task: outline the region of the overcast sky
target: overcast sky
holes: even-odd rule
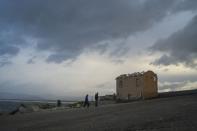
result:
[[[35,95],[50,98],[83,96],[87,93],[91,95],[98,91],[100,95],[115,93],[115,79],[119,74],[138,72],[152,70],[158,74],[159,82],[159,91],[169,91],[191,89],[197,89],[197,0],[57,0],[0,0],[0,92],[4,92]]]

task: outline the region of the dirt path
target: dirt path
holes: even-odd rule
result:
[[[46,112],[29,113],[21,115],[10,116],[4,117],[6,116],[0,116],[0,131],[62,131],[81,131],[79,130],[86,131],[112,131],[110,130],[117,131],[121,130],[134,131],[172,131],[197,131],[197,94],[192,94],[194,95],[181,96],[141,101],[131,103],[108,105],[96,108],[93,107],[88,109],[77,109]]]

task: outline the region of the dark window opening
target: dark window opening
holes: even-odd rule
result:
[[[136,87],[140,86],[139,85],[139,80],[140,79],[136,78]]]
[[[123,83],[121,79],[119,82],[119,87],[122,88],[123,88]]]

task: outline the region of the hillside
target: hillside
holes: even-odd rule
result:
[[[21,115],[20,114],[13,116],[0,116],[0,130],[7,131],[23,130],[24,131],[39,131],[43,130],[58,131],[78,131],[82,130],[87,131],[93,131],[91,130],[100,131],[106,130],[115,131],[123,130],[132,131],[161,131],[159,130],[166,131],[172,130],[183,131],[197,131],[197,113],[196,115],[197,107],[197,94],[194,93],[176,96],[159,98],[150,100],[137,101],[130,103],[115,104],[102,106],[98,107],[99,108],[92,107],[88,109],[72,109],[66,110],[52,111],[29,113]]]

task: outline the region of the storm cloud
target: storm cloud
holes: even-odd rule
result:
[[[0,92],[37,95],[52,99],[61,99],[62,96],[82,97],[87,94],[91,95],[97,92],[102,95],[115,93],[115,78],[121,74],[125,74],[141,71],[151,70],[158,74],[159,86],[159,91],[170,91],[190,89],[196,88],[197,74],[197,70],[195,70],[197,63],[197,48],[196,44],[197,24],[197,0],[56,0],[0,0]],[[178,65],[176,66],[166,66],[168,65]],[[146,49],[151,46],[150,50]],[[185,66],[190,67],[192,68],[185,68]],[[154,63],[151,66],[150,62]]]
[[[69,0],[60,0],[56,1],[52,0],[37,0],[31,1],[21,0],[17,1],[9,0],[1,0],[0,11],[0,25],[4,32],[11,32],[18,38],[29,37],[35,41],[37,50],[42,51],[50,51],[51,55],[48,57],[47,62],[53,62],[60,63],[65,60],[75,58],[86,48],[96,47],[97,43],[101,41],[122,38],[128,37],[128,36],[137,32],[143,31],[148,29],[161,20],[167,15],[174,12],[182,10],[192,10],[197,8],[194,6],[195,0],[184,1],[168,0],[137,0],[139,1],[131,0],[126,0],[122,1],[118,0]],[[14,39],[8,46],[16,45]],[[16,47],[11,47],[16,54],[20,50],[14,49]],[[0,50],[0,55],[4,52]],[[9,50],[5,48],[1,50]],[[16,44],[22,46],[24,45]]]
[[[192,81],[194,82],[190,81],[183,81],[181,82],[167,82],[159,83],[159,90],[160,92],[173,91],[188,90],[196,89],[197,83],[197,81]]]
[[[197,26],[197,16],[195,16],[188,25],[181,30],[175,33],[168,38],[157,41],[151,48],[152,51],[154,52],[158,51],[163,53],[163,55],[152,63],[155,65],[169,65],[173,64],[174,65],[183,64],[186,66],[197,69]]]
[[[1,67],[12,64],[12,62],[7,59],[0,59],[0,67]]]

